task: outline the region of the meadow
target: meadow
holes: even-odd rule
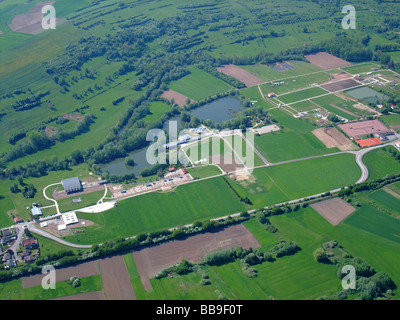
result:
[[[346,252],[363,259],[373,267],[377,272],[384,271],[398,284],[400,283],[399,272],[399,256],[395,253],[398,248],[399,224],[398,220],[385,215],[363,203],[359,209],[335,228],[310,207],[287,214],[269,217],[270,223],[278,229],[277,233],[273,234],[266,230],[255,218],[243,224],[257,239],[261,245],[261,250],[267,252],[281,238],[294,241],[300,246],[301,250],[294,255],[280,258],[272,262],[265,262],[260,265],[253,266],[257,271],[257,278],[249,278],[242,272],[239,261],[217,266],[202,266],[212,283],[207,286],[200,286],[201,277],[197,272],[182,276],[174,275],[173,279],[167,278],[159,280],[151,279],[153,290],[145,291],[142,286],[130,254],[126,256],[126,263],[131,271],[131,280],[139,299],[216,299],[216,295],[237,300],[267,300],[271,299],[284,300],[312,300],[324,296],[334,297],[334,294],[341,290],[341,281],[337,275],[339,271],[335,265],[318,263],[314,260],[313,252],[328,241],[335,240],[341,244]]]
[[[383,149],[378,149],[370,152],[365,155],[363,160],[368,169],[370,174],[368,180],[374,180],[382,178],[389,174],[398,173],[400,170],[400,163],[387,151]],[[387,149],[395,150],[393,146],[388,146]]]
[[[233,88],[223,81],[218,79],[206,72],[197,68],[191,68],[190,71],[192,73],[176,81],[171,82],[169,88],[186,96],[191,99],[197,101],[201,101],[207,98],[215,95],[219,93],[228,91]]]
[[[82,228],[83,232],[66,238],[69,242],[90,244],[99,243],[115,238],[133,236],[141,233],[161,230],[189,224],[200,220],[204,220],[241,212],[245,209],[244,205],[221,177],[208,180],[201,181],[181,186],[170,192],[156,192],[129,199],[119,202],[115,208],[101,214],[91,214],[77,213],[78,218],[87,219],[96,223],[92,227]]]

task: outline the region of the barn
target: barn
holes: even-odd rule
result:
[[[65,192],[70,193],[79,192],[83,190],[83,188],[80,180],[76,177],[72,178],[71,178],[63,180],[61,182],[64,188]]]

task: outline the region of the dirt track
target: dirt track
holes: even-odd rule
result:
[[[330,223],[334,226],[338,225],[341,222],[356,210],[349,204],[340,198],[334,198],[328,200],[322,201],[309,205],[315,210],[324,218]]]
[[[196,235],[180,241],[174,241],[147,248],[134,252],[133,256],[143,285],[146,290],[151,289],[151,285],[149,279],[154,277],[157,273],[167,268],[184,259],[196,263],[200,262],[205,255],[210,252],[222,249],[227,249],[233,247],[240,246],[244,248],[256,248],[261,246],[251,233],[241,224],[215,232]]]

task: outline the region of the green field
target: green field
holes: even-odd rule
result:
[[[344,71],[354,75],[357,74],[370,72],[374,71],[371,69],[380,69],[380,65],[373,63],[360,63],[362,64],[354,65],[355,66],[340,68]]]
[[[249,72],[255,76],[265,81],[265,82],[283,80],[283,79],[292,78],[296,76],[300,76],[302,77],[306,74],[323,71],[321,69],[314,65],[308,62],[300,61],[289,61],[289,63],[295,67],[293,69],[289,69],[285,71],[278,71],[273,69],[273,67],[264,65],[257,65],[239,66]]]
[[[156,192],[129,199],[118,203],[117,207],[104,213],[98,215],[78,213],[78,217],[94,221],[95,225],[91,227],[85,228],[83,233],[67,237],[68,241],[78,243],[87,243],[89,244],[100,243],[109,239],[119,237],[129,237],[144,232],[155,231],[187,224],[200,220],[214,218],[243,211],[245,206],[221,178],[213,179],[192,183],[179,187],[172,192]],[[224,207],[219,204],[224,202]]]
[[[101,275],[96,275],[80,279],[82,286],[75,288],[66,281],[56,282],[56,290],[46,290],[42,288],[42,286],[27,288],[22,288],[22,279],[13,280],[9,282],[0,284],[0,300],[45,300],[50,299],[83,293],[102,290]]]
[[[225,92],[229,91],[232,87],[223,81],[218,79],[206,72],[197,68],[190,68],[191,74],[179,80],[172,82],[169,86],[169,88],[186,96],[196,101],[200,101],[205,99],[218,93]]]
[[[322,95],[327,94],[327,91],[321,88],[315,87],[316,88],[311,88],[302,90],[295,92],[282,95],[281,95],[277,98],[285,104],[289,104],[304,100],[313,98],[314,97]]]
[[[254,178],[246,181],[236,183],[248,196],[256,207],[262,207],[308,196],[329,191],[352,184],[359,179],[361,172],[355,162],[354,156],[346,154],[308,160],[253,170]]]
[[[369,196],[372,200],[376,202],[379,207],[382,207],[388,210],[389,210],[390,214],[391,214],[399,218],[400,218],[400,210],[399,212],[400,204],[400,196],[399,194],[397,198],[393,195],[384,190],[378,190]]]
[[[389,152],[382,149],[377,149],[379,150],[374,150],[368,153],[364,157],[364,162],[368,169],[370,174],[369,180],[373,180],[382,178],[389,174],[398,173],[400,172],[400,163],[393,158]],[[395,150],[394,147],[389,146],[390,150]]]

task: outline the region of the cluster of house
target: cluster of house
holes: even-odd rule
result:
[[[4,263],[4,267],[7,268],[14,267],[16,264],[16,259],[23,262],[32,262],[36,260],[39,254],[37,251],[35,252],[32,251],[38,248],[38,244],[36,238],[31,237],[22,240],[20,245],[20,249],[18,257],[14,257],[14,252],[10,249],[5,251],[2,257],[2,262]],[[17,237],[15,229],[7,229],[2,232],[1,242],[3,249],[11,246],[15,241]]]

